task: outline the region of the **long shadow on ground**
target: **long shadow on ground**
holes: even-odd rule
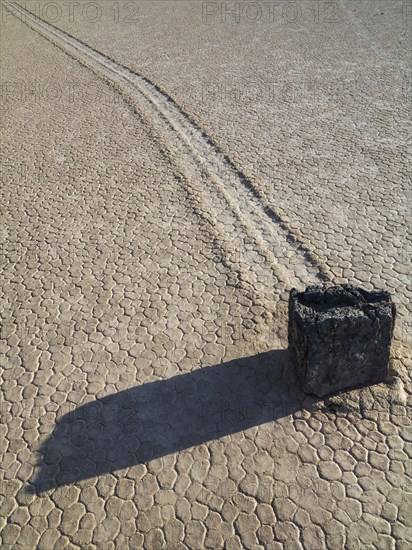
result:
[[[52,488],[125,468],[176,452],[289,415],[301,408],[301,393],[293,384],[285,385],[284,380],[294,378],[289,376],[290,367],[287,350],[277,350],[200,369],[165,380],[146,383],[86,404],[68,413],[59,419],[53,432],[40,449],[42,458],[37,475],[28,488],[29,492],[40,493]]]

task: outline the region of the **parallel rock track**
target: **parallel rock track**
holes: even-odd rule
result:
[[[300,244],[275,211],[266,205],[264,200],[249,181],[175,102],[150,81],[34,15],[16,3],[6,3],[9,11],[37,32],[115,87],[151,125],[162,142],[169,156],[182,176],[182,181],[197,198],[202,212],[213,224],[221,240],[225,244],[231,260],[239,270],[245,272],[252,283],[263,282],[269,299],[273,289],[271,282],[280,283],[284,286],[300,287],[330,278],[327,267],[319,264],[313,253]]]

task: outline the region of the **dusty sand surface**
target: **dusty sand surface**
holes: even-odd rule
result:
[[[218,2],[82,2],[73,3],[27,2],[23,5],[41,20],[11,4],[1,3],[2,224],[3,284],[0,541],[3,548],[202,548],[407,549],[410,545],[410,378],[408,367],[410,278],[408,250],[410,223],[411,5],[405,2],[235,3],[232,15]],[[323,281],[389,289],[399,309],[390,381],[347,393],[331,401],[304,397],[286,351],[286,314],[288,290]]]

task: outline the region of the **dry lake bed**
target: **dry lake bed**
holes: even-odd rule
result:
[[[2,258],[0,544],[3,549],[202,549],[407,550],[412,544],[410,323],[411,115],[412,100],[411,55],[412,3],[400,0],[232,2],[184,0],[1,2],[1,226]],[[390,376],[385,382],[324,399],[304,395],[287,348],[288,292],[313,284],[350,282],[367,289],[389,290],[397,308]]]

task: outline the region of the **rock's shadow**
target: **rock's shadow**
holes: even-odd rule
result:
[[[287,350],[278,350],[195,370],[190,373],[178,375],[165,380],[146,383],[86,404],[66,414],[58,420],[53,432],[40,449],[42,460],[37,469],[37,475],[28,488],[29,492],[40,493],[52,488],[125,468],[176,452],[283,417],[301,408],[301,392],[293,385],[286,385],[283,380],[289,378],[290,367]]]

